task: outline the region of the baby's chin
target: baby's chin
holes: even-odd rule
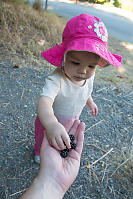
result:
[[[75,85],[82,86],[84,85],[86,80],[81,80],[77,79],[79,80],[74,79],[70,79],[70,81],[74,83]]]

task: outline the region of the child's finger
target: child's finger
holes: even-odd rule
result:
[[[95,111],[95,117],[98,113],[98,110],[96,106]]]
[[[53,139],[52,142],[52,146],[58,150],[61,150],[58,145],[55,139]]]
[[[98,115],[98,107],[96,110],[96,115]]]
[[[96,115],[95,109],[92,109],[92,114],[95,115]]]
[[[97,116],[96,115],[96,109],[93,109],[93,115]]]
[[[57,143],[59,148],[61,149],[59,150],[62,150],[66,148],[65,144],[64,144],[62,139],[60,138],[62,137],[58,137],[57,139],[56,137],[56,143]]]
[[[64,142],[67,148],[71,148],[69,135],[67,133],[66,135],[62,135],[62,139]]]

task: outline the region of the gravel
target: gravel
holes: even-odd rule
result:
[[[78,199],[82,198],[97,199],[120,199],[125,198],[129,199],[133,198],[133,167],[131,168],[132,176],[127,174],[124,176],[120,172],[122,168],[126,170],[129,165],[127,165],[128,161],[124,163],[124,162],[129,156],[129,150],[132,146],[133,136],[133,91],[129,89],[124,89],[108,82],[104,82],[101,84],[96,83],[94,86],[93,98],[100,109],[97,117],[92,116],[88,106],[85,107],[82,113],[81,118],[86,124],[84,147],[81,160],[81,165],[79,173],[75,181],[66,194],[65,194],[64,199]],[[0,84],[0,139],[0,192],[0,199],[17,199],[24,192],[38,173],[39,167],[33,160],[34,130],[34,120],[36,116],[36,104],[46,75],[50,70],[48,67],[39,69],[33,68],[14,68],[10,62],[3,62],[1,59],[0,64],[1,73]],[[101,158],[103,155],[107,155],[103,158]],[[110,150],[110,154],[106,154]],[[93,164],[96,160],[97,162]],[[89,167],[92,163],[93,165]]]

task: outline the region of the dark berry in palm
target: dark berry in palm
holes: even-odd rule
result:
[[[76,147],[76,143],[72,142],[70,143],[71,145],[71,149],[75,149]]]
[[[71,141],[72,143],[75,139],[75,136],[71,134],[72,135],[69,135]]]
[[[69,150],[68,148],[65,149],[60,151],[60,154],[62,158],[66,158],[68,156]]]

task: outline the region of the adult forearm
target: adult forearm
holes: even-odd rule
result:
[[[45,199],[44,194],[44,193],[38,182],[37,179],[35,179],[32,184],[22,196],[20,199]]]
[[[41,181],[38,177],[33,181],[32,185],[31,185],[28,189],[23,195],[20,199],[54,199],[52,198],[57,199],[62,199],[64,194],[61,190],[56,184],[56,183],[51,182],[49,179],[44,180],[43,178],[43,184]]]

